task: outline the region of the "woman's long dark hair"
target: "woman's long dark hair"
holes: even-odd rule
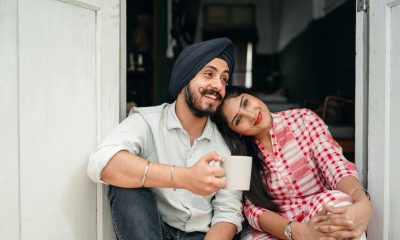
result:
[[[241,136],[231,130],[228,126],[228,122],[222,113],[222,107],[224,103],[223,101],[217,110],[217,112],[211,118],[218,128],[230,150],[232,155],[243,155],[252,156],[253,161],[251,177],[250,190],[242,192],[251,202],[260,207],[276,212],[281,212],[279,206],[273,202],[273,198],[270,193],[268,185],[263,183],[267,183],[267,175],[263,169],[269,169],[266,165],[263,159],[263,154],[255,142],[254,138],[249,136]],[[226,89],[225,99],[233,98],[242,94],[243,93],[252,94],[244,89],[232,86],[228,86]]]

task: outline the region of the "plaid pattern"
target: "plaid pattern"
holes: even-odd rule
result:
[[[265,162],[271,171],[264,169],[268,178],[268,185],[275,202],[280,206],[282,211],[281,215],[287,219],[302,222],[306,222],[322,209],[322,202],[331,205],[339,202],[351,200],[350,196],[335,189],[338,181],[345,176],[351,175],[358,178],[356,165],[346,160],[342,153],[342,149],[332,137],[326,125],[314,112],[306,109],[296,109],[272,114],[273,126],[270,132],[272,141],[273,153],[269,152],[260,142],[256,141],[263,153]],[[245,197],[244,202],[244,213],[253,229],[250,231],[251,239],[277,239],[261,230],[258,221],[259,217],[267,210],[255,205]]]

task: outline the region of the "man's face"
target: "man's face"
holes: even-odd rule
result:
[[[225,88],[228,82],[229,78],[229,71],[227,63],[223,60],[218,58],[215,58],[196,74],[196,75],[183,90],[185,95],[186,102],[189,107],[196,116],[200,117],[209,116],[215,113],[216,110],[225,95]]]

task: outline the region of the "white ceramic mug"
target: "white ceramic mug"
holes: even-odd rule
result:
[[[250,188],[251,171],[252,165],[252,157],[246,156],[223,156],[224,161],[221,164],[225,171],[225,176],[227,184],[226,183],[225,189],[236,190],[249,190]]]

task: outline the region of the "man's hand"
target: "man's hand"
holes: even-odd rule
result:
[[[193,166],[189,168],[187,172],[186,179],[185,188],[196,194],[206,196],[217,191],[222,188],[225,187],[226,183],[225,179],[221,177],[225,176],[225,171],[222,167],[218,166],[211,166],[208,164],[212,161],[220,162],[224,160],[215,152],[210,152],[204,156]]]

